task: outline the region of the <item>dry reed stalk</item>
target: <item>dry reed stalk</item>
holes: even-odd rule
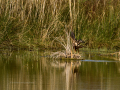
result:
[[[24,10],[22,10],[21,13],[21,20],[24,20],[25,16],[24,15]],[[23,9],[24,8],[23,4],[23,0],[21,2],[21,8]],[[20,2],[19,1],[19,3],[20,3]]]
[[[55,9],[56,6],[55,3],[57,2],[54,0],[50,0],[51,9],[53,10],[51,10],[53,17],[55,13],[54,9],[55,11],[56,7]]]
[[[37,18],[37,15],[39,11],[39,0],[38,2],[35,0],[35,8],[36,6],[35,14],[35,18]],[[33,5],[34,5],[34,4],[33,3]]]
[[[73,19],[77,19],[74,17],[76,17],[76,13],[75,8],[76,10],[76,1],[74,0],[73,11]]]
[[[42,0],[41,2],[41,6],[40,13],[39,15],[42,22],[42,27],[43,25],[43,21],[45,18],[45,10],[46,4],[46,0]]]
[[[69,0],[69,4],[70,16],[71,21],[72,19],[72,10],[71,7],[72,9],[71,4],[71,0]]]
[[[8,1],[8,0],[7,1],[6,5],[5,8],[6,6],[5,13],[5,17],[7,15],[8,9],[8,4],[9,6]]]

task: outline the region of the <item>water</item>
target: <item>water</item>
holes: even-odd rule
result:
[[[107,57],[102,57],[98,55],[86,53],[84,56],[85,60],[55,60],[44,57],[44,52],[32,51],[25,51],[15,52],[5,51],[1,51],[0,54],[0,90],[120,90],[120,62]]]

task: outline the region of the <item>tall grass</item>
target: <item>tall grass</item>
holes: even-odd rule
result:
[[[0,43],[1,47],[11,46],[14,47],[22,47],[29,48],[45,46],[45,47],[49,47],[54,39],[54,38],[62,35],[63,37],[67,35],[64,34],[64,32],[65,27],[66,25],[69,33],[70,29],[74,31],[77,39],[80,38],[84,40],[87,44],[87,47],[92,48],[99,48],[106,47],[109,49],[116,48],[116,49],[120,48],[120,1],[118,0],[0,0]],[[54,47],[58,47],[60,45],[55,43]]]

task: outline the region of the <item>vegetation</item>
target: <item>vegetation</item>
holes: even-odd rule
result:
[[[56,37],[58,38],[58,39],[62,37],[62,38],[66,37],[66,35],[65,31],[69,31],[71,30],[75,32],[77,39],[79,38],[83,39],[86,43],[87,48],[101,48],[114,49],[112,48],[119,49],[120,47],[120,1],[118,0],[0,0],[0,47],[3,48],[11,47],[18,48],[30,48],[28,49],[40,47],[44,48],[53,47],[51,48],[61,47],[60,43],[57,42]]]

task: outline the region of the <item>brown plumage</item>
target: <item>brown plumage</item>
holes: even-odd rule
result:
[[[78,41],[75,37],[75,36],[74,32],[70,32],[70,35],[72,39],[73,47],[74,50],[79,52],[79,48],[81,48],[84,46],[80,45],[80,43],[86,43],[80,39]]]

